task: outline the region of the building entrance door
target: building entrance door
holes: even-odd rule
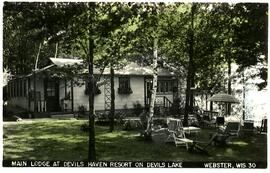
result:
[[[44,87],[45,91],[44,91],[46,103],[46,108],[47,112],[56,112],[60,111],[59,98],[59,80],[55,79],[45,79],[44,84],[45,85]]]

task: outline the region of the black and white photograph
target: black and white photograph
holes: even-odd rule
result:
[[[266,170],[268,166],[267,120],[269,115],[268,94],[268,31],[269,11],[267,2],[246,2],[136,1],[6,1],[2,2],[2,75],[2,157],[2,167],[41,167],[96,168],[163,168],[180,171],[184,168],[219,169],[247,169]]]

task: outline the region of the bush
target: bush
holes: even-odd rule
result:
[[[139,115],[143,112],[143,107],[138,101],[135,103],[133,103],[133,113],[138,116]]]
[[[177,99],[174,99],[171,109],[171,113],[172,115],[176,115],[180,113],[180,109],[181,99],[179,98],[175,98]]]
[[[87,123],[85,123],[80,126],[80,130],[83,132],[88,132],[89,130],[89,124]]]
[[[95,124],[97,125],[104,126],[109,126],[110,125],[110,121],[108,120],[97,120]],[[114,123],[116,123],[115,121]]]
[[[167,128],[168,126],[166,120],[160,119],[157,119],[153,120],[153,125],[156,126],[160,126],[162,128]]]
[[[110,122],[109,116],[110,114],[110,112],[100,112],[102,113],[97,113],[96,116],[96,124],[98,125],[105,126],[109,126]]]
[[[147,120],[148,122],[147,118],[148,114],[146,111],[144,111],[139,115],[142,126],[143,129],[146,129],[147,127]]]
[[[125,112],[121,111],[117,112],[116,111],[115,117],[117,124],[117,125],[121,126],[124,125],[124,120],[126,117],[126,116]]]
[[[80,117],[84,117],[86,114],[86,107],[84,105],[80,105],[78,108],[78,116]]]
[[[126,131],[135,130],[142,130],[143,129],[142,125],[140,121],[128,120],[124,122],[123,126],[123,130],[128,130]]]

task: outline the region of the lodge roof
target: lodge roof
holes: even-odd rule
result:
[[[153,68],[149,66],[144,66],[137,64],[139,63],[132,62],[128,62],[122,67],[115,68],[115,75],[141,75],[143,76],[148,75],[152,75],[153,73]],[[72,63],[80,64],[84,62],[82,60],[74,59],[55,58],[50,58],[52,62],[56,65],[60,67],[62,67],[66,65],[72,65]],[[161,76],[172,76],[175,74],[164,68],[158,68],[158,75]],[[94,68],[94,74],[98,74],[102,73],[102,74],[107,75],[105,74],[110,74],[110,68],[108,67],[106,67],[103,72],[103,73],[101,71],[99,68]],[[84,73],[88,73],[88,69],[84,69],[83,72]]]
[[[122,67],[115,68],[115,75],[131,75],[144,76],[148,76],[153,74],[153,68],[150,66],[144,66],[137,64],[139,63],[132,62],[128,62]],[[50,58],[53,63],[53,64],[47,66],[39,69],[36,69],[35,72],[38,73],[51,69],[51,68],[56,66],[60,67],[69,66],[75,63],[76,64],[80,64],[84,62],[81,60],[76,59],[56,58]],[[173,76],[175,75],[174,72],[168,70],[168,69],[163,68],[159,68],[157,70],[158,72],[158,76]],[[94,74],[100,74],[109,75],[110,73],[110,68],[108,67],[106,67],[103,72],[102,74],[101,69],[98,68],[94,68]],[[14,78],[20,78],[29,77],[33,75],[33,73],[29,73],[31,74],[21,76],[17,76]],[[88,73],[88,69],[84,69],[82,72],[84,73],[82,74]]]
[[[143,76],[152,75],[153,73],[153,68],[150,66],[142,66],[134,62],[130,62],[121,68],[116,68],[115,71],[115,75],[134,75]],[[157,71],[158,75],[161,76],[173,76],[174,74],[174,73],[169,71],[169,70],[162,68],[158,68]],[[103,74],[110,74],[110,68],[105,68]],[[95,68],[94,70],[94,74],[98,74],[102,73],[98,70],[100,69]],[[88,70],[85,71],[88,72]]]

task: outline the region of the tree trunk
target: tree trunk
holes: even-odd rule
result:
[[[245,94],[246,90],[245,83],[245,77],[244,68],[243,71],[243,76],[242,74],[243,80],[243,110],[242,117],[245,122],[245,112],[246,114],[245,107]]]
[[[89,36],[89,42],[88,47],[89,45],[88,52],[88,73],[89,81],[88,85],[89,91],[89,136],[88,155],[88,160],[90,161],[94,161],[96,160],[95,141],[95,124],[94,105],[94,90],[95,92],[94,83],[93,68],[94,68],[93,64],[94,54],[94,42],[92,34],[93,34],[93,28],[91,22],[90,22],[90,26],[88,34]],[[93,17],[90,13],[93,12],[92,14],[94,14],[95,7],[95,3],[91,2],[89,4],[88,2],[91,11],[89,14],[89,20],[92,21],[93,21]]]
[[[147,124],[146,135],[149,136],[151,135],[152,121],[153,121],[154,109],[156,96],[157,86],[157,61],[158,55],[157,51],[158,47],[158,40],[156,37],[154,40],[153,61],[153,85],[151,93],[150,105],[149,110],[149,114]]]
[[[34,71],[33,74],[34,82],[33,86],[34,84],[34,116],[33,114],[34,118],[37,112],[37,107],[36,92],[36,72],[38,68],[38,65],[39,57],[41,49],[42,43],[41,44],[40,42],[39,47],[36,59]]]
[[[194,85],[194,79],[195,75],[194,62],[194,20],[195,4],[192,4],[191,11],[191,24],[188,37],[189,52],[189,60],[187,76],[186,83],[186,97],[185,108],[185,112],[183,124],[184,126],[188,126],[188,114],[193,108],[193,95],[191,92],[191,86]]]
[[[88,32],[89,40],[88,47],[89,45],[87,57],[88,57],[88,73],[89,81],[88,85],[89,91],[89,136],[88,155],[88,160],[91,161],[95,161],[96,159],[95,140],[95,121],[94,102],[94,91],[95,93],[94,83],[93,68],[94,68],[93,64],[94,54],[94,46],[93,33],[94,33],[92,25],[93,20],[93,16],[95,9],[95,2],[89,2],[88,5],[90,12],[88,13],[88,17],[90,22],[90,26]]]
[[[228,59],[228,94],[231,94],[231,58],[229,54]],[[227,115],[230,115],[231,113],[231,103],[228,103],[227,106]]]
[[[89,48],[88,61],[89,79],[88,87],[89,89],[89,142],[88,159],[89,161],[93,161],[96,160],[95,151],[95,132],[94,113],[94,85],[93,66],[93,56],[94,42],[91,36],[90,35],[89,42]],[[91,32],[88,33],[91,34]]]
[[[191,90],[195,88],[195,70],[194,61],[192,57],[191,62],[191,73],[190,86],[192,89],[190,89],[190,97],[189,102],[190,100],[189,106],[190,108],[190,112],[193,112],[194,102],[194,95],[193,90]]]
[[[115,108],[115,97],[114,82],[114,70],[112,64],[110,69],[111,77],[110,75],[111,91],[111,101],[110,116],[110,131],[111,133],[114,129],[114,124]]]
[[[188,69],[188,73],[186,81],[187,81],[186,84],[186,94],[185,105],[184,114],[185,112],[183,123],[184,126],[187,126],[188,124],[188,115],[189,111],[190,95],[190,73]]]

